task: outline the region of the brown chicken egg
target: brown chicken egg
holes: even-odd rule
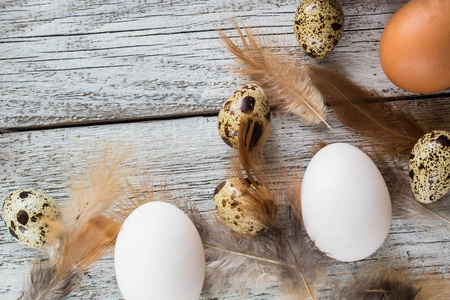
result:
[[[262,122],[258,122],[259,126],[270,126],[270,107],[264,90],[256,84],[247,84],[242,87],[233,93],[223,105],[219,112],[218,119],[218,127],[219,133],[225,143],[234,148],[238,148],[238,139],[237,134],[241,119],[245,115],[251,115],[257,117]],[[263,131],[262,128],[255,128],[254,135],[255,133],[254,142],[255,142],[259,139]],[[260,133],[258,137],[258,132]]]
[[[440,91],[450,87],[450,0],[411,0],[399,9],[391,18],[386,25],[380,41],[379,51],[380,61],[383,71],[391,82],[404,90],[416,93],[431,93]]]

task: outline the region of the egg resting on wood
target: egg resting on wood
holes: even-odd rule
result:
[[[249,205],[246,205],[249,200],[247,197],[252,197],[251,195],[242,191],[241,187],[251,188],[251,184],[249,182],[236,178],[230,178],[217,186],[214,192],[214,199],[215,207],[219,215],[228,227],[237,233],[251,235],[256,235],[264,232],[268,227],[256,219]]]
[[[412,150],[409,162],[409,174],[411,187],[416,199],[423,203],[431,203],[436,201],[443,197],[446,193],[450,191],[450,132],[444,131],[433,131],[426,134],[419,139]]]
[[[129,215],[123,224],[117,238],[114,253],[114,263],[117,282],[124,299],[131,300],[141,300],[145,299],[158,300],[198,300],[201,293],[205,275],[205,255],[201,238],[197,229],[188,216],[176,206],[165,202],[153,201],[140,206]]]
[[[3,204],[3,218],[6,226],[13,237],[26,247],[38,249],[42,248],[48,241],[49,234],[51,234],[55,223],[61,215],[61,210],[54,200],[46,194],[41,192],[29,189],[19,189],[8,194]]]
[[[238,144],[237,133],[242,116],[247,115],[257,116],[258,118],[264,122],[258,122],[258,126],[256,126],[252,135],[255,143],[259,140],[263,131],[259,126],[270,126],[270,107],[264,90],[256,84],[246,84],[232,94],[220,109],[218,117],[218,128],[220,136],[226,144],[234,148],[238,148]]]
[[[417,93],[431,93],[450,88],[450,0],[414,0],[405,4],[393,15],[386,25],[381,37],[379,51],[380,63],[385,74],[390,81],[397,86],[407,91]]]
[[[342,34],[344,25],[344,15],[341,6],[334,0],[303,0],[298,7],[295,14],[294,29],[297,40],[305,53],[310,56],[318,59],[326,57],[334,48],[337,44]]]
[[[364,259],[376,251],[384,243],[390,228],[392,212],[389,192],[383,177],[375,164],[367,155],[357,148],[351,145],[342,143],[329,144],[317,152],[311,160],[307,167],[303,177],[301,191],[301,207],[305,230],[317,248],[330,257],[337,260],[349,262]]]

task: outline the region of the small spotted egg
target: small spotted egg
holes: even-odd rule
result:
[[[233,93],[223,105],[219,112],[218,119],[218,129],[220,135],[226,144],[234,148],[238,148],[238,139],[237,134],[241,118],[245,115],[251,115],[265,121],[257,123],[262,126],[270,126],[270,107],[265,93],[261,87],[255,84],[246,84],[238,90]],[[254,140],[255,143],[261,137],[262,129],[255,128],[256,134]]]
[[[216,210],[221,218],[229,228],[238,233],[249,235],[254,235],[262,233],[268,229],[268,227],[261,223],[254,217],[250,208],[246,203],[251,195],[250,195],[242,190],[250,186],[250,183],[237,178],[230,178],[217,186],[214,192],[214,201]]]
[[[412,150],[409,162],[409,174],[411,187],[417,200],[423,203],[431,203],[436,201],[443,197],[446,193],[450,191],[450,132],[444,131],[433,131],[421,137],[415,145]]]
[[[41,192],[29,189],[20,189],[14,191],[7,195],[3,204],[3,218],[6,226],[9,230],[10,234],[22,244],[30,248],[40,249],[48,242],[48,235],[51,230],[52,224],[61,216],[61,210],[54,200],[46,194]]]
[[[297,8],[294,21],[294,29],[298,42],[306,54],[314,58],[324,58],[330,53],[337,44],[342,34],[344,25],[344,15],[341,6],[334,0],[303,0]]]

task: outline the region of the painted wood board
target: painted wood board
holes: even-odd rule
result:
[[[223,101],[246,80],[228,72],[233,62],[220,43],[216,29],[222,29],[233,37],[230,20],[242,21],[254,29],[268,32],[276,40],[288,33],[292,49],[297,47],[292,32],[293,15],[298,3],[294,1],[152,1],[143,0],[112,2],[94,0],[45,2],[41,0],[4,1],[0,6],[0,105],[0,196],[2,200],[11,189],[27,187],[44,190],[62,204],[68,196],[66,175],[70,163],[78,165],[85,152],[105,143],[125,142],[136,146],[136,154],[131,164],[142,168],[141,176],[154,176],[166,179],[171,191],[194,202],[204,214],[214,213],[212,197],[215,186],[226,177],[226,168],[232,151],[217,137],[216,114]],[[346,74],[358,83],[405,97],[399,104],[422,113],[426,119],[435,120],[445,129],[449,130],[449,90],[434,95],[418,96],[403,92],[388,82],[378,63],[378,43],[384,26],[389,18],[406,0],[341,0],[346,19],[345,33],[333,53],[318,64]],[[356,263],[339,263],[327,259],[328,280],[319,285],[319,299],[328,299],[334,288],[331,282],[343,283],[360,271],[372,268],[379,261],[399,261],[400,266],[428,278],[435,277],[449,280],[449,224],[414,201],[395,203],[391,231],[384,245],[372,257]],[[347,142],[358,145],[363,139],[346,129],[331,115],[332,132],[322,126],[310,127],[303,125],[294,117],[283,118],[276,113],[272,123],[274,130],[265,148],[265,153],[277,152],[289,169],[306,166],[311,156],[310,148],[319,138],[329,142]],[[36,253],[15,243],[2,223],[0,229],[0,298],[17,299]],[[113,256],[106,256],[97,262],[70,299],[122,299],[114,279]],[[276,281],[261,290],[251,289],[242,299],[283,299]],[[449,219],[450,212],[448,197],[427,207]],[[239,294],[231,292],[215,295],[222,299],[237,299]],[[277,167],[276,159],[269,158],[270,167]],[[14,130],[1,135],[3,128]]]
[[[178,1],[163,2],[130,0],[117,2],[93,1],[54,1],[6,1],[0,8],[0,29],[3,34],[0,38],[0,81],[2,86],[0,100],[0,128],[30,128],[118,122],[125,120],[148,120],[162,117],[207,115],[216,113],[225,99],[247,81],[228,72],[234,62],[221,44],[216,29],[222,29],[233,37],[230,21],[236,20],[269,33],[279,40],[286,34],[288,42],[293,48],[299,49],[293,33],[293,17],[298,1],[194,1],[190,2]],[[359,83],[386,92],[400,94],[404,93],[390,83],[384,75],[378,62],[378,44],[384,25],[390,17],[405,1],[348,1],[341,1],[346,18],[344,33],[334,52],[319,63],[323,66],[344,73]],[[306,56],[304,62],[312,62]]]
[[[198,208],[205,213],[214,213],[212,197],[215,186],[226,178],[226,169],[232,152],[217,135],[217,117],[211,116],[109,125],[28,131],[0,135],[0,196],[3,200],[9,190],[26,187],[44,190],[59,203],[63,203],[68,197],[66,176],[70,165],[75,166],[83,163],[84,153],[91,151],[95,146],[100,147],[106,143],[110,145],[121,143],[134,145],[136,151],[130,164],[142,169],[138,177],[148,176],[166,180],[170,191],[195,202]],[[449,279],[449,225],[415,202],[406,202],[407,209],[394,205],[393,218],[390,234],[381,248],[367,259],[353,263],[343,263],[327,260],[327,273],[331,278],[320,286],[319,299],[327,299],[333,291],[332,280],[341,283],[351,279],[350,274],[373,267],[379,261],[399,261],[401,267],[421,274],[426,278],[435,277]],[[320,139],[330,142],[347,142],[358,145],[363,139],[347,130],[330,113],[331,132],[322,125],[312,127],[303,125],[293,116],[285,118],[275,113],[272,122],[273,132],[264,149],[265,153],[277,153],[289,169],[306,166],[311,156],[309,150]],[[0,232],[0,275],[2,279],[0,294],[8,299],[15,299],[19,294],[31,265],[36,255],[35,251],[24,248],[14,241],[2,224]],[[113,260],[112,256],[106,256],[96,263],[94,268],[84,277],[81,287],[72,293],[69,299],[122,299],[115,281]],[[244,294],[243,299],[284,299],[283,294],[278,290],[276,281],[262,290],[250,290],[249,294]],[[404,106],[415,110],[422,105],[433,108],[444,116],[448,110],[448,101],[437,102],[437,100],[403,101]],[[449,194],[444,199],[432,205],[432,209],[449,218]],[[226,293],[216,296],[225,299],[235,299],[239,296],[234,293]],[[269,167],[277,167],[277,160],[268,158]],[[442,126],[450,126],[448,122]]]

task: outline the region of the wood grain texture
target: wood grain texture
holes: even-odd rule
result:
[[[224,179],[231,151],[217,135],[217,119],[213,116],[98,126],[83,127],[14,133],[0,135],[0,197],[4,199],[9,190],[26,187],[44,190],[60,204],[68,198],[66,177],[70,165],[82,166],[85,150],[90,151],[96,145],[124,143],[135,146],[136,151],[131,164],[138,167],[142,176],[147,175],[166,180],[171,191],[196,203],[199,209],[206,213],[214,213],[213,193],[215,186]],[[333,289],[332,281],[343,282],[350,279],[350,273],[374,266],[378,260],[401,260],[402,266],[426,277],[449,278],[450,241],[448,234],[450,226],[415,202],[410,202],[407,210],[394,205],[393,219],[390,234],[382,247],[367,259],[353,263],[340,263],[328,259],[327,272],[330,278],[320,286],[319,299],[327,299]],[[295,117],[281,118],[275,114],[272,123],[274,130],[265,148],[265,153],[276,153],[285,161],[288,168],[305,167],[310,159],[310,148],[319,139],[331,142],[348,142],[358,145],[362,138],[344,128],[331,114],[330,123],[333,127],[333,132],[322,126],[304,126]],[[16,244],[3,225],[0,231],[0,275],[2,279],[0,293],[12,299],[18,295],[36,252]],[[73,299],[122,299],[115,282],[113,260],[111,255],[101,259],[85,277],[81,286],[68,298]],[[433,108],[444,116],[450,107],[449,101],[437,102],[433,100],[403,101],[405,107],[416,109],[422,105]],[[243,299],[284,299],[274,284],[261,291],[252,291]],[[432,208],[449,219],[448,196],[434,204]],[[236,294],[219,295],[225,299],[236,299]],[[276,160],[269,159],[269,165],[276,168]]]
[[[2,86],[0,101],[0,128],[22,128],[103,122],[117,122],[121,120],[146,120],[160,117],[204,115],[217,112],[222,102],[245,81],[227,72],[232,62],[220,43],[216,29],[222,29],[232,35],[230,20],[243,21],[251,27],[258,27],[265,31],[280,35],[287,34],[289,43],[298,49],[293,32],[293,16],[299,1],[144,1],[132,0],[116,2],[97,1],[60,1],[24,0],[3,2],[0,12],[0,78]],[[384,25],[392,14],[406,1],[347,0],[341,2],[345,15],[345,27],[343,36],[332,54],[319,64],[344,73],[360,83],[387,92],[400,92],[384,76],[378,61],[378,43]]]
[[[274,39],[281,39],[286,33],[293,49],[298,48],[293,33],[294,13],[299,1],[257,1],[231,0],[165,1],[133,0],[117,1],[85,0],[48,1],[40,0],[5,0],[0,3],[0,186],[0,204],[9,191],[20,188],[33,188],[45,191],[59,203],[66,201],[69,195],[67,178],[69,167],[83,167],[85,154],[97,146],[125,143],[134,146],[136,151],[131,164],[140,170],[136,180],[146,176],[167,181],[170,192],[194,202],[205,215],[214,213],[213,193],[216,185],[226,178],[226,169],[232,152],[218,136],[216,115],[225,98],[247,81],[228,72],[234,62],[220,43],[216,29],[223,29],[228,34],[235,37],[230,20],[244,21],[249,26],[270,33]],[[431,212],[428,208],[450,219],[450,194],[443,199],[425,207],[414,201],[394,202],[391,231],[383,246],[369,258],[353,263],[343,263],[327,260],[327,279],[319,285],[319,299],[328,299],[334,288],[333,283],[343,284],[359,271],[371,269],[379,261],[399,261],[399,268],[405,268],[426,278],[450,279],[450,225]],[[434,95],[411,95],[393,86],[384,75],[378,61],[378,43],[384,26],[391,16],[406,0],[339,0],[345,13],[344,34],[332,54],[321,61],[320,65],[345,74],[361,84],[403,97],[399,104],[422,115],[424,120],[434,120],[444,129],[449,130],[450,94],[448,90]],[[331,113],[329,121],[333,131],[322,125],[312,127],[303,125],[294,117],[282,118],[275,113],[271,122],[274,129],[264,149],[265,153],[277,153],[290,170],[300,167],[303,171],[311,158],[310,149],[319,140],[360,144],[363,138],[344,128]],[[16,244],[0,219],[0,299],[17,299],[28,275],[29,269],[38,252]],[[99,260],[83,279],[81,286],[67,298],[72,299],[122,299],[115,280],[113,258],[109,255]],[[251,289],[244,299],[283,299],[276,282],[259,291]],[[238,299],[238,294],[215,295],[221,299]],[[278,161],[269,155],[268,164],[276,169]]]

